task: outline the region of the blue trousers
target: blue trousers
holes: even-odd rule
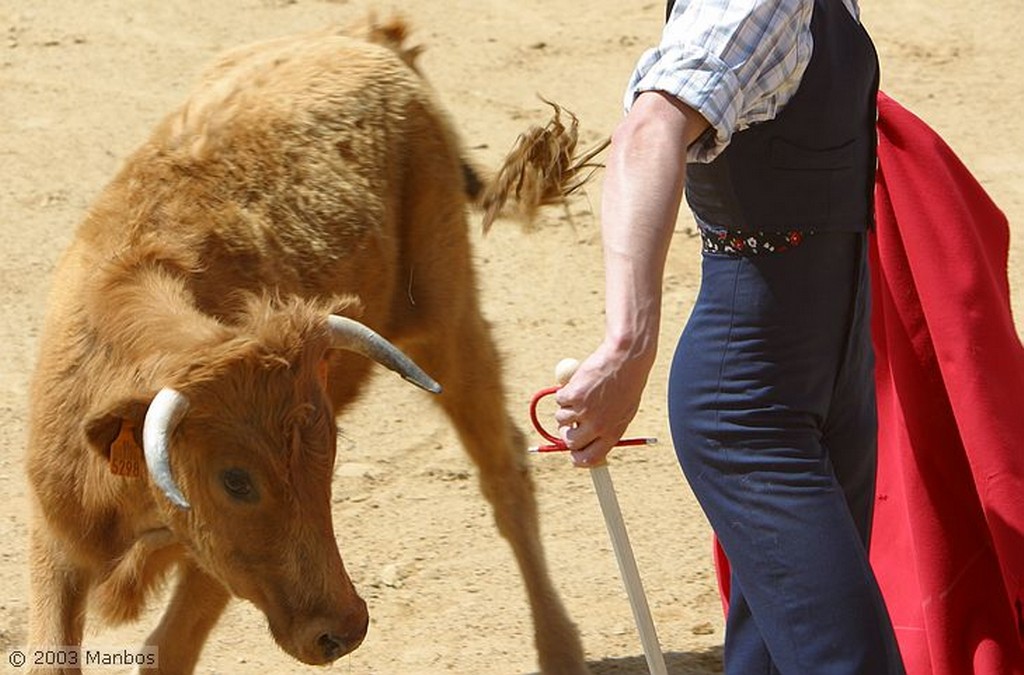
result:
[[[673,439],[681,467],[732,565],[731,593],[724,648],[725,672],[731,675],[890,675],[904,672],[889,617],[868,561],[867,548],[874,496],[877,427],[870,328],[870,298],[864,233],[819,233],[788,252],[747,257],[704,253],[700,293],[677,348],[669,380],[669,412]]]

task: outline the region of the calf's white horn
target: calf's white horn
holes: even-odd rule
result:
[[[383,337],[363,324],[351,319],[336,315],[329,315],[328,322],[331,333],[333,347],[359,353],[398,373],[406,380],[429,392],[437,394],[441,393],[441,386],[409,358]]]
[[[154,482],[171,502],[181,509],[189,509],[190,505],[183,495],[172,475],[169,459],[170,438],[174,430],[190,406],[188,400],[182,393],[170,388],[163,388],[154,397],[146,413],[143,429],[143,444],[145,460],[149,474]]]

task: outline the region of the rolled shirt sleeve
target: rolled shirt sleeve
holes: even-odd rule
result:
[[[688,162],[710,162],[727,146],[734,133],[756,123],[774,118],[796,90],[812,53],[810,24],[814,0],[677,0],[659,44],[642,55],[627,87],[623,103],[627,112],[640,92],[657,91],[671,95],[703,115],[714,129],[689,147]]]

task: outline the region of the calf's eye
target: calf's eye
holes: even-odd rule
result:
[[[233,468],[222,471],[220,475],[222,485],[229,496],[236,500],[251,503],[258,501],[258,495],[249,475],[244,469]]]

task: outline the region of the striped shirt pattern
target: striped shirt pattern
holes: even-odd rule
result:
[[[624,104],[627,111],[641,91],[659,91],[672,95],[704,116],[715,131],[703,136],[689,148],[687,160],[693,162],[710,162],[727,146],[734,133],[759,122],[773,119],[795,92],[812,54],[813,42],[809,28],[815,0],[677,0],[658,46],[648,50],[641,56],[625,93]],[[858,17],[857,0],[842,0],[852,15]]]

